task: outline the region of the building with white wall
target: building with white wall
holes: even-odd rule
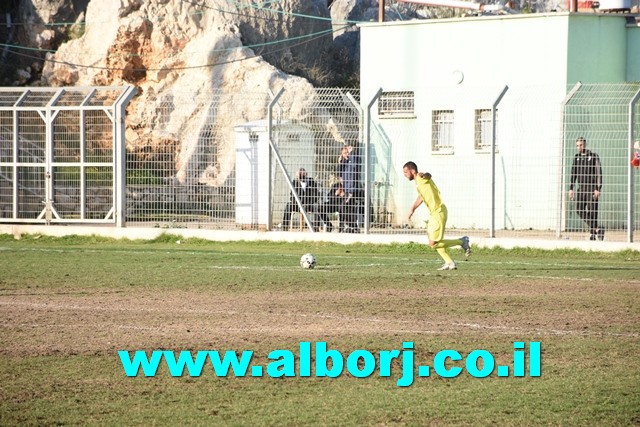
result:
[[[640,82],[640,28],[633,17],[621,14],[554,13],[387,22],[361,24],[361,102],[367,106],[381,89],[383,94],[371,105],[371,152],[376,155],[369,179],[387,188],[387,209],[393,211],[394,225],[402,225],[416,192],[402,175],[402,165],[409,160],[415,161],[421,169],[432,173],[449,208],[449,227],[490,229],[494,220],[496,229],[524,229],[547,230],[577,226],[568,211],[565,195],[568,165],[575,150],[573,142],[584,128],[591,149],[607,156],[611,148],[628,141],[609,135],[601,135],[589,125],[590,113],[584,110],[585,126],[567,126],[563,103],[577,84]],[[608,172],[615,177],[614,168],[622,168],[619,178],[608,179],[604,185],[614,185],[629,165],[611,160]],[[495,112],[495,162],[491,156],[492,119]],[[616,226],[618,222],[612,213],[607,221]],[[603,211],[614,199],[602,200]]]

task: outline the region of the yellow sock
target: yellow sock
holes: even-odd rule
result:
[[[447,248],[455,246],[461,246],[462,244],[462,240],[460,239],[453,239],[449,240],[442,240],[437,243],[434,247],[436,249],[443,248]]]
[[[445,262],[445,263],[449,264],[453,263],[453,261],[448,252],[447,248],[445,247],[437,247],[438,245],[435,246],[437,251],[441,257]],[[439,242],[439,244],[441,243],[443,242]]]

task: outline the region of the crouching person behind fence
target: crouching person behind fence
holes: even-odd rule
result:
[[[339,218],[339,228],[340,230],[344,229],[345,213],[345,202],[347,198],[344,188],[341,182],[337,182],[328,191],[323,203],[318,208],[318,215],[321,222],[324,223],[327,232],[331,232],[333,230],[333,226],[329,218],[330,215],[337,213]]]
[[[308,177],[306,170],[304,168],[300,168],[297,172],[294,180],[293,181],[293,187],[301,202],[306,212],[315,212],[317,203],[319,198],[319,193],[317,183],[312,178]],[[285,208],[282,222],[282,226],[285,231],[289,229],[290,222],[293,212],[300,212],[298,204],[293,193],[291,193],[290,199]],[[317,224],[314,224],[314,228],[317,232]]]

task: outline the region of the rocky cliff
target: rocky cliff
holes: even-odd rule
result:
[[[277,1],[183,0],[20,0],[18,10],[19,31],[5,34],[10,41],[26,48],[12,50],[11,58],[19,64],[19,72],[11,78],[14,85],[35,84],[49,86],[135,85],[137,93],[127,110],[127,149],[137,160],[170,162],[175,168],[175,179],[181,183],[197,181],[214,186],[223,185],[233,169],[234,152],[229,130],[237,123],[238,117],[248,121],[264,118],[264,108],[272,94],[284,88],[288,99],[281,114],[295,120],[307,106],[314,104],[315,87],[358,83],[358,36],[352,21],[377,18],[377,0],[281,0]],[[210,149],[213,140],[215,152],[211,165],[205,170],[193,169],[194,158]],[[323,122],[314,124],[341,139],[329,114]],[[228,101],[229,96],[252,100],[247,102]],[[402,17],[395,4],[394,12],[387,15]],[[50,49],[44,59],[42,52]]]
[[[269,94],[285,88],[288,95],[301,100],[285,104],[298,107],[314,100],[313,75],[326,75],[330,64],[324,58],[330,57],[333,40],[329,11],[325,0],[291,0],[280,2],[232,2],[225,0],[194,1],[182,0],[129,0],[53,1],[35,0],[21,5],[19,18],[29,25],[30,32],[24,28],[19,38],[22,44],[45,49],[57,46],[56,52],[47,54],[39,84],[55,86],[134,85],[139,92],[128,108],[127,146],[129,152],[154,159],[161,158],[174,162],[177,180],[183,183],[195,179],[220,186],[228,177],[233,167],[233,148],[229,133],[239,116],[247,120],[263,119]],[[198,145],[215,141],[216,161],[206,170],[191,170],[192,158],[205,149]],[[214,102],[225,98],[225,94],[253,94],[254,101],[244,103]],[[289,75],[273,64],[295,69],[311,78]],[[32,63],[25,71],[35,73],[37,61],[27,56]],[[51,22],[67,22],[65,29],[52,26]],[[295,111],[285,111],[288,116],[295,116]],[[172,111],[172,106],[179,106],[181,111]]]

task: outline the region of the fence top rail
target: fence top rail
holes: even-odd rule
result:
[[[110,107],[114,106],[124,92],[131,88],[128,86],[80,86],[78,87],[0,87],[0,108],[6,109],[11,108],[32,107],[30,108],[64,107],[76,108],[89,107]]]
[[[631,101],[640,88],[640,82],[625,82],[627,83],[607,84],[582,84],[577,90],[567,105],[572,106],[614,106],[618,105],[625,106]]]

